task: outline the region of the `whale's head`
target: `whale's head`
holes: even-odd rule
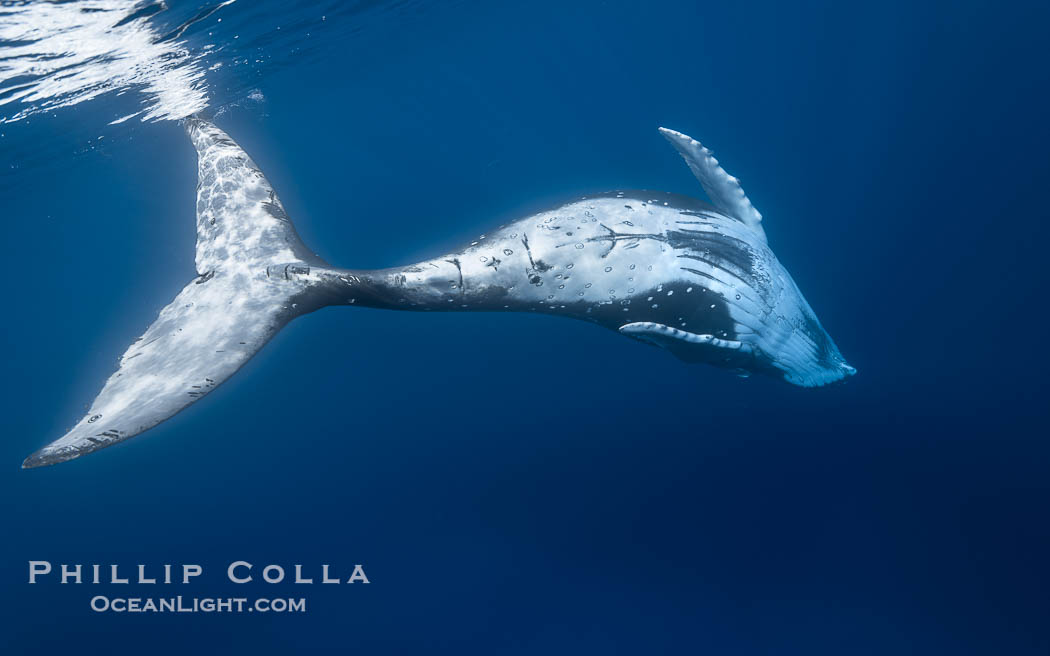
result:
[[[818,387],[845,380],[856,374],[857,370],[847,362],[793,281],[788,277],[786,281],[790,284],[767,319],[767,327],[758,338],[754,355],[765,371],[795,385],[806,387]]]
[[[856,369],[847,362],[788,272],[766,245],[752,244],[749,250],[753,265],[750,276],[744,276],[749,282],[747,292],[755,302],[750,303],[739,301],[730,303],[729,312],[742,333],[738,338],[750,346],[758,370],[802,387],[819,387],[845,380],[856,374]],[[752,333],[747,326],[757,328]]]
[[[712,202],[717,212],[686,212],[698,218],[690,223],[677,219],[668,239],[680,256],[695,263],[681,268],[702,278],[716,297],[709,307],[711,317],[722,317],[722,325],[697,325],[702,332],[692,333],[668,325],[639,322],[621,327],[623,333],[670,348],[680,357],[748,371],[762,371],[803,387],[821,386],[848,378],[857,372],[845,360],[786,270],[769,249],[761,215],[748,198],[736,177],[729,175],[705,146],[678,131],[661,128],[661,133],[682,156]],[[684,343],[701,348],[684,350]]]
[[[768,375],[802,387],[818,387],[844,380],[857,373],[855,368],[848,364],[785,268],[757,234],[714,212],[697,212],[706,223],[690,230],[673,230],[666,232],[666,242],[674,249],[675,257],[671,262],[676,272],[662,271],[673,280],[644,292],[643,317],[619,326],[620,333],[665,349],[684,361],[711,364],[746,375],[753,372]]]

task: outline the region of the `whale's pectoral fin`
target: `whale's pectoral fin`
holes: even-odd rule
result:
[[[620,333],[638,340],[664,348],[681,359],[692,362],[700,361],[720,364],[727,363],[752,353],[752,347],[744,342],[722,339],[706,334],[697,334],[658,323],[650,322],[636,322],[623,325],[619,329]]]
[[[747,225],[761,237],[762,241],[767,241],[761,224],[762,216],[752,204],[736,178],[723,170],[712,153],[699,142],[682,133],[661,127],[660,132],[676,149],[685,160],[694,175],[699,181],[714,206],[721,211]]]
[[[22,467],[36,467],[69,460],[135,436],[165,420],[207,394],[235,372],[293,317],[301,312],[295,301],[303,288],[285,279],[270,279],[267,266],[284,263],[300,264],[307,272],[311,263],[320,262],[302,243],[268,182],[250,159],[226,134],[206,121],[190,118],[185,125],[198,154],[196,277],[166,306],[145,333],[129,347],[84,417],[67,434],[28,457]]]

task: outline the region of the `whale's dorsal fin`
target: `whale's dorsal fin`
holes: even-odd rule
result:
[[[710,151],[697,141],[682,133],[661,127],[660,132],[676,149],[685,160],[693,173],[716,208],[748,226],[761,237],[762,241],[767,241],[761,224],[762,216],[748,199],[738,180],[723,169]]]
[[[291,262],[299,270],[309,271],[308,265],[320,262],[301,242],[268,182],[246,154],[226,134],[208,122],[191,118],[185,125],[198,154],[197,242],[196,259],[198,277],[188,283],[139,339],[132,343],[82,419],[67,434],[28,457],[22,467],[35,467],[70,460],[140,434],[197,401],[237,371],[290,320],[304,310],[297,307],[298,285],[271,280],[268,263]]]

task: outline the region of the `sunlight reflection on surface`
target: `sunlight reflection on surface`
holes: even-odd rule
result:
[[[0,118],[0,123],[11,123],[45,111],[75,105],[110,92],[121,94],[136,89],[144,96],[142,109],[116,119],[111,123],[119,123],[137,116],[143,121],[180,119],[205,109],[209,103],[202,59],[209,49],[194,55],[177,39],[189,24],[203,19],[236,0],[226,0],[207,8],[169,35],[158,34],[149,20],[152,15],[167,8],[164,3],[139,3],[126,0],[88,0],[74,3],[34,3],[0,9]]]

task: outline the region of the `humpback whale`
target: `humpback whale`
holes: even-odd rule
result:
[[[663,128],[659,131],[681,155],[705,191],[711,204],[672,193],[624,190],[587,196],[513,222],[477,238],[459,251],[407,266],[376,270],[341,269],[328,264],[304,245],[271,185],[250,158],[223,130],[195,116],[184,123],[198,156],[196,276],[126,351],[85,415],[67,434],[27,457],[22,467],[31,468],[70,460],[136,436],[190,406],[231,376],[293,318],[333,304],[416,311],[520,311],[545,313],[585,320],[667,351],[683,361],[707,363],[743,374],[760,373],[800,386],[816,388],[854,375],[790,276],[768,246],[759,214],[736,179],[724,171],[708,149],[684,134]]]

